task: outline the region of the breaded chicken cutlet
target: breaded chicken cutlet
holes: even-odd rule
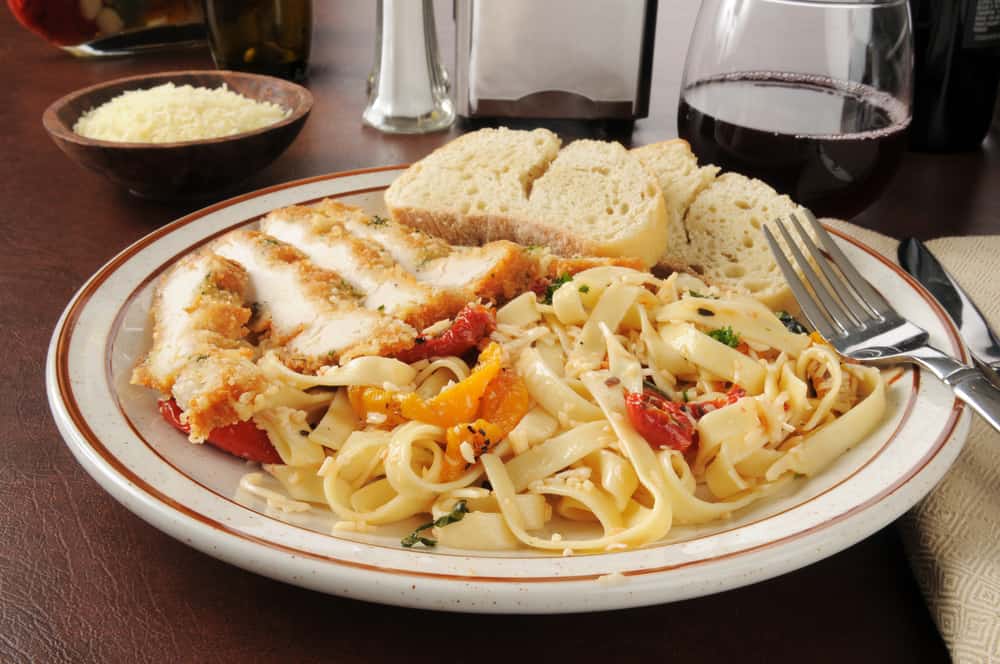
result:
[[[241,265],[218,255],[203,252],[184,257],[163,276],[155,291],[151,311],[153,342],[151,350],[133,371],[131,383],[152,388],[174,398],[184,413],[192,441],[201,442],[212,429],[250,418],[254,398],[266,389],[266,381],[254,362],[256,352],[246,339],[251,311],[244,303],[249,286],[249,277]]]
[[[364,355],[395,356],[415,345],[422,329],[455,316],[466,305],[480,300],[498,305],[553,278],[602,265],[637,266],[629,259],[554,256],[546,250],[498,240],[479,247],[460,247],[338,201],[326,200],[311,206],[293,206],[276,210],[261,220],[261,231],[237,230],[220,237],[205,250],[182,259],[164,275],[155,292],[152,308],[153,347],[135,369],[132,381],[175,398],[194,442],[203,441],[212,429],[249,419],[269,384],[255,363],[262,352],[272,351],[292,370],[309,373]]]

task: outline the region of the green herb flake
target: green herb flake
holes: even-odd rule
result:
[[[370,225],[377,226],[382,226],[389,224],[388,219],[379,215],[374,215],[369,222]]]
[[[554,279],[548,286],[546,289],[544,304],[552,304],[554,293],[561,287],[572,280],[572,276],[567,272]]]
[[[385,306],[384,304],[377,306],[377,310],[380,312],[384,312],[385,310]]]
[[[799,321],[786,311],[778,311],[774,314],[790,332],[797,334],[805,334],[809,332]]]
[[[740,342],[740,335],[730,326],[716,329],[707,333],[709,337],[732,348],[736,348]]]
[[[422,525],[417,528],[409,535],[401,539],[401,545],[406,548],[410,548],[419,543],[431,548],[436,545],[437,541],[431,538],[422,536],[420,533],[426,530],[436,527],[440,528],[462,520],[465,514],[469,512],[465,500],[459,500],[450,513],[440,517],[438,519]]]
[[[705,294],[695,290],[688,290],[687,292],[690,297],[706,299],[718,299],[718,297],[713,295]]]
[[[583,294],[589,293],[590,289],[588,285],[584,284],[579,287],[578,290],[581,293],[585,293]]]
[[[651,391],[668,400],[672,400],[670,396],[662,390],[651,380],[647,380],[649,379],[643,381],[644,388]]]

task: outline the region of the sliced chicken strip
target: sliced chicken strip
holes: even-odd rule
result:
[[[213,352],[198,356],[184,367],[178,375],[172,390],[172,395],[183,412],[182,418],[190,427],[189,438],[194,442],[203,442],[214,429],[249,419],[255,412],[255,402],[258,396],[266,393],[271,384],[261,372],[246,349],[218,349]]]
[[[211,246],[214,251],[241,264],[247,271],[250,281],[248,297],[256,303],[257,313],[252,328],[267,333],[262,344],[276,349],[287,366],[299,371],[311,371],[362,355],[390,356],[414,344],[416,331],[407,324],[376,311],[367,310],[361,306],[361,296],[345,279],[335,272],[318,268],[299,250],[266,234],[255,231],[241,230],[226,234]]]
[[[131,383],[153,388],[176,399],[191,427],[190,440],[201,443],[212,429],[248,419],[252,413],[252,400],[266,389],[267,382],[254,364],[254,349],[245,339],[251,310],[243,304],[249,285],[248,275],[241,265],[209,252],[185,256],[162,277],[155,291],[150,312],[153,331],[153,346],[133,372]]]
[[[327,199],[312,207],[328,217],[336,220],[353,235],[378,244],[397,262],[420,281],[441,289],[460,289],[471,299],[480,298],[491,301],[507,300],[537,286],[541,282],[567,273],[572,274],[592,267],[614,265],[643,269],[642,262],[635,258],[571,257],[566,258],[553,255],[546,247],[527,247],[501,240],[488,243],[480,247],[453,246],[440,239],[379,216],[370,216],[358,207]]]
[[[379,244],[406,271],[413,275],[419,281],[440,289],[453,289],[462,291],[469,300],[477,298],[494,301],[512,298],[533,286],[539,280],[539,262],[524,247],[508,241],[492,242],[481,247],[453,247],[442,240],[379,216],[370,216],[359,208],[328,199],[313,206],[316,210],[340,222],[346,230],[356,237]]]
[[[316,208],[304,206],[292,206],[274,211],[261,221],[262,231],[301,250],[318,267],[337,272],[362,293],[364,306],[403,320],[420,330],[440,320],[450,318],[466,304],[469,298],[458,290],[442,290],[418,281],[398,264],[380,245],[355,237],[336,219]]]
[[[249,283],[247,274],[239,264],[209,253],[200,253],[184,257],[164,275],[155,289],[150,314],[153,332],[153,344],[147,355],[135,368],[131,383],[156,389],[163,393],[170,393],[178,373],[190,360],[220,348],[244,349],[252,355],[252,350],[244,339],[247,333],[246,324],[251,314],[251,310],[243,305]]]

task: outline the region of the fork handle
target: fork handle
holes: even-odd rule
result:
[[[1000,431],[1000,391],[981,370],[957,361],[930,345],[908,354],[915,362],[935,375],[945,383],[950,386],[957,397],[967,404],[990,424],[995,430]]]

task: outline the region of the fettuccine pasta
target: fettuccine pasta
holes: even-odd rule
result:
[[[877,369],[845,363],[818,337],[790,332],[774,313],[750,298],[722,296],[689,275],[675,274],[664,280],[629,268],[604,266],[580,272],[557,288],[548,303],[531,291],[513,299],[496,313],[497,328],[481,343],[477,361],[451,356],[406,363],[390,358],[359,357],[313,376],[295,372],[268,354],[257,363],[270,382],[287,387],[280,402],[260,399],[253,421],[268,434],[284,464],[264,465],[293,503],[332,511],[342,527],[364,531],[416,517],[431,521],[403,543],[483,550],[530,548],[564,553],[607,551],[641,546],[664,538],[675,524],[700,524],[726,518],[793,476],[817,474],[876,427],[886,409],[885,385]],[[567,529],[587,536],[564,536],[560,524],[588,523],[590,528]]]

